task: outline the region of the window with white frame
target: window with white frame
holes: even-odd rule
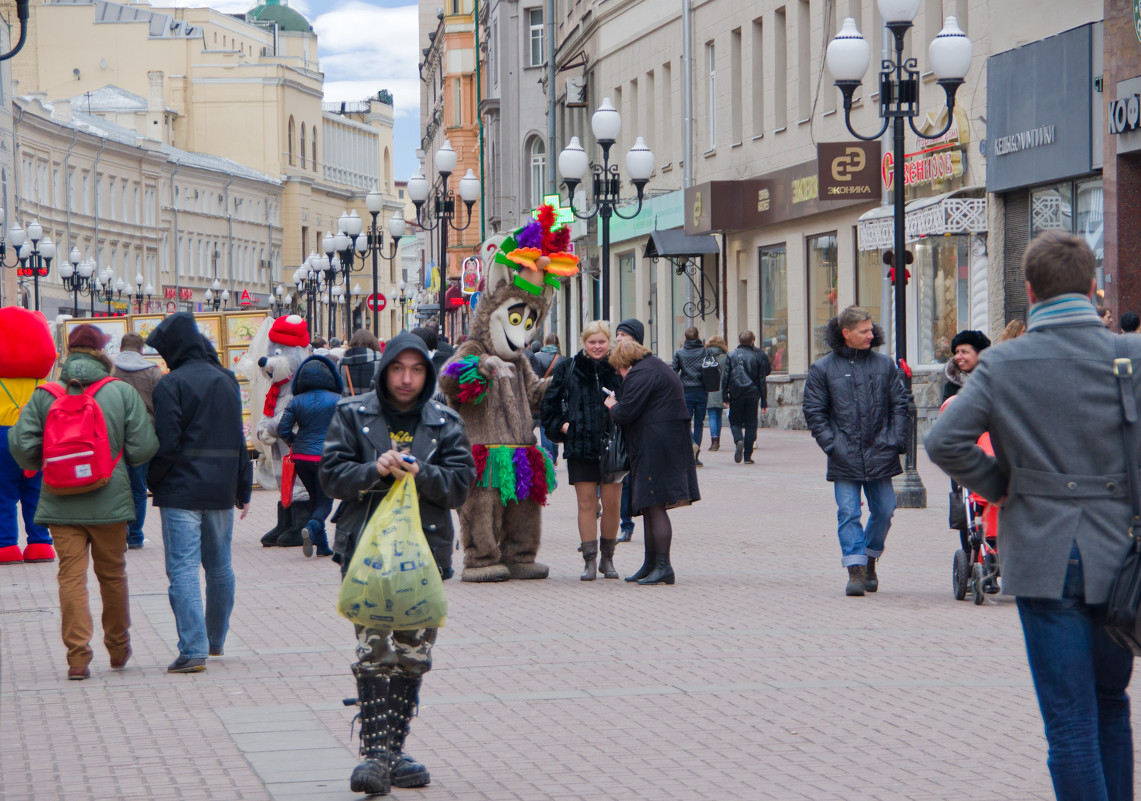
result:
[[[714,42],[707,42],[706,48],[708,71],[708,105],[709,137],[708,149],[712,150],[716,144],[716,54]]]
[[[544,62],[544,43],[543,12],[540,8],[528,10],[530,54],[529,66],[541,66]]]
[[[542,138],[534,137],[529,148],[530,166],[530,208],[535,209],[541,204],[546,184],[545,180],[547,161],[545,144]]]

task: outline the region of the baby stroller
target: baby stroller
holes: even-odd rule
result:
[[[961,491],[969,540],[970,553],[960,549],[955,553],[953,565],[953,592],[956,600],[963,600],[969,591],[975,604],[980,606],[988,595],[1000,592],[999,578],[1000,574],[997,548],[998,506],[963,487]],[[989,454],[993,454],[989,434],[984,434],[979,441],[980,447]]]

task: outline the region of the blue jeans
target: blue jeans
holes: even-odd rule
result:
[[[866,565],[868,557],[877,558],[882,555],[885,541],[896,506],[896,500],[891,478],[863,482],[848,480],[834,480],[834,493],[838,508],[838,534],[842,550],[842,566]],[[867,500],[870,512],[866,525],[861,525],[861,489]]]
[[[542,448],[547,451],[548,454],[552,460],[557,460],[558,456],[558,445],[548,438],[542,425],[539,425],[538,428],[540,436],[540,443]]]
[[[622,483],[622,488],[620,508],[620,527],[623,532],[633,532],[634,528],[634,523],[630,511],[630,478],[628,472]]]
[[[1075,543],[1072,550],[1062,599],[1016,598],[1024,633],[1028,658],[1049,745],[1048,765],[1058,801],[1125,801],[1133,799],[1133,744],[1127,688],[1131,676],[1133,656],[1110,639],[1104,627],[1106,605],[1088,605],[1084,599],[1084,579],[1080,554]]]
[[[178,647],[180,655],[189,658],[206,658],[209,650],[220,651],[224,646],[235,595],[235,578],[231,563],[231,543],[233,524],[233,510],[192,510],[160,507],[166,571],[170,585],[168,593],[179,637]],[[199,581],[199,565],[205,569],[206,583],[205,615]]]
[[[704,427],[704,421],[707,411],[708,392],[702,387],[696,388],[685,388],[684,397],[687,409],[692,420],[693,431],[692,439],[695,444],[701,445]]]
[[[143,529],[147,506],[147,488],[146,479],[149,462],[136,466],[128,466],[127,468],[130,480],[135,512],[135,521],[128,523],[128,530],[127,545],[141,546],[144,540]]]
[[[715,408],[708,408],[707,413],[709,425],[709,429],[711,438],[719,438],[721,434],[724,407],[720,405]]]
[[[48,529],[33,522],[41,490],[42,472],[27,478],[7,448],[7,436],[10,426],[0,426],[0,547],[17,546],[19,539],[19,524],[17,514],[17,504],[19,504],[28,544],[52,544],[52,538]]]

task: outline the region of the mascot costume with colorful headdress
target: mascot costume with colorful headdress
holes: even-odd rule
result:
[[[58,355],[47,321],[41,313],[14,306],[0,308],[0,340],[8,345],[0,354],[0,563],[53,561],[56,557],[49,531],[33,522],[39,498],[42,474],[26,472],[18,466],[8,450],[8,431],[18,420],[20,412],[38,386],[45,382]],[[27,545],[22,552],[18,544],[19,536],[17,503],[20,507],[26,533]]]
[[[545,204],[538,212],[538,218],[496,244],[485,243],[482,253],[487,269],[484,293],[476,308],[468,336],[442,371],[438,387],[463,418],[477,467],[476,483],[458,513],[465,558],[461,581],[476,582],[547,578],[548,567],[535,561],[541,538],[541,509],[555,485],[554,467],[547,453],[536,444],[532,415],[537,412],[550,379],[538,379],[524,355],[532,338],[537,334],[561,279],[577,273],[578,258],[569,252],[569,229],[554,227],[554,210]]]
[[[280,488],[283,459],[290,451],[290,446],[278,437],[278,424],[292,397],[292,380],[301,364],[310,354],[310,336],[306,320],[297,314],[264,320],[246,353],[238,362],[236,371],[249,380],[251,416],[254,446],[259,455],[255,463],[255,477],[260,487],[271,490]],[[287,507],[277,503],[277,524],[260,539],[264,547],[296,547],[302,545],[302,531],[310,516],[309,497],[299,479],[294,479],[291,505]]]

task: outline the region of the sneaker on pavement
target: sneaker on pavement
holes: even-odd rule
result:
[[[743,456],[744,445],[743,441],[738,441],[735,445],[734,457],[734,462],[741,463]]]
[[[68,680],[84,680],[90,677],[90,669],[86,666],[71,666],[68,670]]]
[[[205,658],[192,658],[181,655],[167,667],[167,673],[188,673],[201,672],[206,670],[206,662]]]
[[[110,659],[110,665],[113,670],[121,670],[125,668],[133,653],[132,648],[128,645],[122,657],[118,659]]]

